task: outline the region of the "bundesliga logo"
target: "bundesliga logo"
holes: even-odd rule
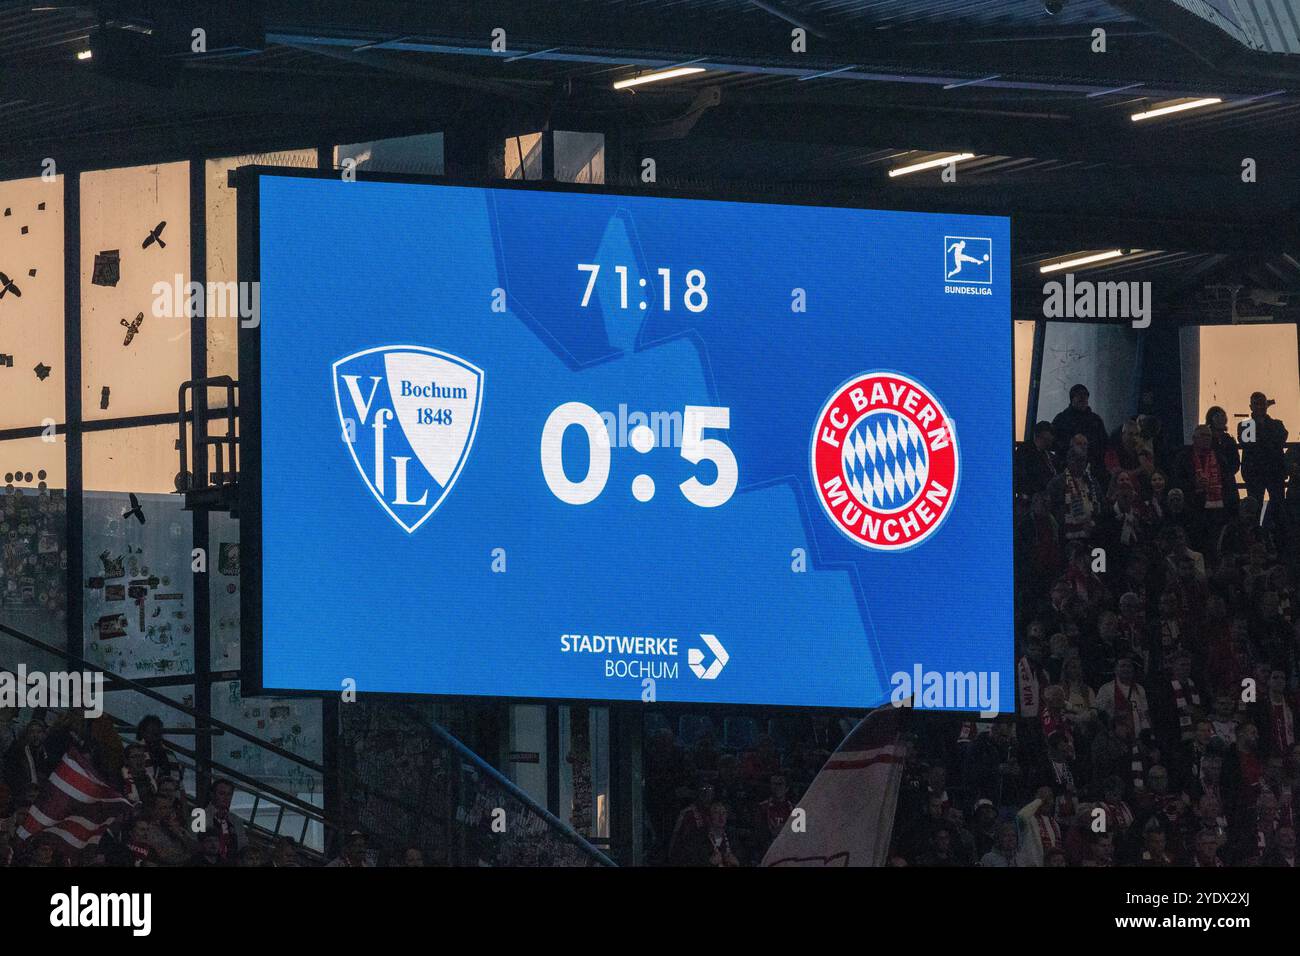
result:
[[[812,476],[822,508],[842,533],[861,546],[875,550],[900,551],[918,545],[936,531],[950,510],[958,481],[959,459],[952,423],[938,400],[923,385],[899,373],[879,370],[856,375],[830,395],[818,416],[811,449]]]

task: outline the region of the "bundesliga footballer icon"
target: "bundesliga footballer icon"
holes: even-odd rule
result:
[[[990,256],[986,253],[982,259],[967,255],[965,251],[967,244],[967,240],[959,239],[948,246],[945,252],[953,254],[953,267],[946,275],[946,279],[951,279],[958,275],[961,271],[963,264],[980,265],[989,261]]]
[[[959,456],[951,420],[936,397],[918,381],[896,372],[879,370],[855,375],[831,394],[817,417],[811,451],[812,477],[822,509],[840,531],[861,547],[884,551],[900,551],[919,545],[939,528],[952,506],[958,482]]]

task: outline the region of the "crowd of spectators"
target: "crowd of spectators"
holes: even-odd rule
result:
[[[1133,415],[1110,430],[1091,407],[1088,388],[1077,384],[1056,420],[1040,422],[1014,454],[1016,582],[1016,712],[985,721],[931,712],[908,722],[908,753],[889,853],[893,866],[1153,866],[1296,865],[1294,793],[1300,792],[1300,753],[1296,733],[1300,661],[1300,618],[1294,584],[1300,571],[1300,449],[1287,451],[1287,431],[1262,392],[1250,396],[1250,415],[1232,429],[1225,409],[1214,407],[1192,431],[1190,447],[1169,439],[1155,414]],[[647,823],[651,862],[690,866],[757,865],[815,773],[850,727],[846,721],[807,719],[792,741],[718,748],[711,732],[691,742],[681,728],[661,727],[650,733],[645,760]]]
[[[1296,733],[1300,640],[1295,585],[1300,568],[1300,456],[1286,448],[1287,431],[1262,392],[1250,396],[1250,414],[1232,430],[1224,408],[1211,408],[1186,447],[1167,441],[1155,416],[1133,416],[1108,432],[1082,384],[1070,391],[1070,405],[1015,451],[1017,664],[1017,713],[985,721],[917,721],[894,829],[893,863],[900,865],[1063,866],[1296,866],[1295,794],[1300,791],[1300,753]]]
[[[1134,415],[1108,431],[1083,385],[1075,385],[1067,408],[1015,449],[1016,712],[984,720],[931,712],[911,721],[890,857],[893,866],[1295,866],[1300,753],[1296,724],[1300,678],[1300,618],[1295,583],[1300,575],[1300,448],[1287,450],[1288,432],[1260,391],[1250,396],[1250,415],[1231,428],[1225,409],[1212,407],[1185,446],[1169,439],[1156,415]],[[133,742],[124,744],[110,721],[68,713],[34,717],[20,728],[0,718],[0,865],[297,866],[309,862],[294,841],[257,842],[231,808],[234,783],[215,779],[201,808],[190,803],[156,717],[145,717]],[[853,725],[846,717],[719,720],[692,715],[675,724],[647,719],[644,804],[648,863],[735,868],[759,863],[813,778]],[[131,804],[96,843],[78,852],[49,832],[21,841],[15,834],[65,750],[75,745]],[[369,866],[376,860],[363,833],[347,834],[330,866]],[[421,851],[410,848],[387,863],[421,867]]]
[[[208,784],[206,801],[196,804],[187,794],[180,767],[164,743],[162,719],[150,714],[139,723],[134,741],[124,743],[109,717],[89,719],[77,711],[36,712],[19,729],[11,712],[0,714],[0,866],[107,866],[292,867],[320,865],[319,857],[305,852],[293,838],[257,839],[231,805],[237,789],[232,781],[219,777]],[[122,795],[130,808],[118,804],[106,829],[84,847],[50,828],[23,839],[22,829],[34,804],[39,809],[50,777],[70,748],[91,765],[91,772]],[[339,838],[338,855],[325,866],[374,866],[376,857],[363,833],[356,830]],[[423,852],[410,847],[386,863],[404,866],[424,866]]]
[[[673,726],[660,719],[648,728],[644,762],[647,862],[654,865],[731,867],[757,865],[814,777],[855,722],[849,718],[779,717],[765,723],[753,717],[714,718],[703,715],[686,715]]]

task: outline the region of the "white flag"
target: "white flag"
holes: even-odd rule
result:
[[[819,773],[763,858],[762,866],[883,866],[887,859],[905,759],[904,746],[899,739],[899,713],[888,704],[866,716],[846,738]]]

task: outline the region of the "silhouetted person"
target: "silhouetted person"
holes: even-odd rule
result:
[[[1242,477],[1247,489],[1247,494],[1263,504],[1265,491],[1267,491],[1270,506],[1275,503],[1280,507],[1283,499],[1286,476],[1284,456],[1288,432],[1284,424],[1268,414],[1268,409],[1275,403],[1262,392],[1253,392],[1250,399],[1251,418],[1238,425],[1238,437],[1241,444]]]
[[[1058,460],[1064,461],[1071,442],[1076,435],[1083,435],[1088,441],[1088,459],[1094,476],[1105,476],[1104,459],[1108,436],[1103,420],[1089,406],[1090,393],[1085,385],[1075,383],[1069,391],[1069,405],[1055,417],[1052,423]]]
[[[1052,449],[1055,438],[1052,424],[1046,421],[1040,421],[1035,426],[1032,440],[1017,447],[1014,454],[1014,471],[1015,493],[1026,500],[1031,499],[1034,494],[1045,491],[1058,472],[1052,456]]]

